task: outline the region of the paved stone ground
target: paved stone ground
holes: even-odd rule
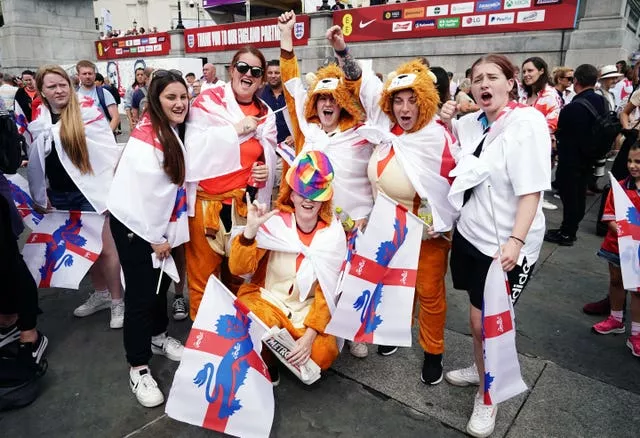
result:
[[[535,275],[517,306],[518,347],[523,375],[531,391],[501,404],[494,437],[636,437],[640,428],[640,418],[634,414],[640,404],[640,361],[632,356],[625,344],[625,336],[596,336],[590,332],[590,326],[599,319],[581,314],[582,303],[603,297],[607,289],[607,266],[594,255],[602,240],[594,235],[597,198],[588,198],[591,204],[574,247],[565,248],[545,243]],[[72,310],[86,298],[90,286],[85,282],[79,291],[55,289],[42,290],[40,328],[51,339],[48,354],[50,366],[41,397],[28,408],[0,413],[0,436],[13,437],[187,437],[222,436],[215,433],[174,421],[164,414],[164,408],[147,409],[139,406],[128,388],[128,377],[122,342],[122,332],[108,329],[108,311],[82,319],[72,317]],[[383,358],[373,353],[366,360],[355,359],[345,352],[321,381],[309,388],[283,372],[281,385],[275,389],[276,409],[271,437],[354,437],[377,436],[410,437],[426,436],[447,437],[463,436],[466,423],[472,409],[473,388],[455,388],[445,382],[428,388],[419,381],[422,354],[417,343],[411,348],[403,348],[394,356]],[[449,280],[445,365],[446,370],[468,365],[471,359],[471,342],[468,329],[468,303],[466,294],[453,290]],[[168,394],[177,363],[155,356],[150,365],[163,391]],[[190,323],[171,323],[170,333],[182,340],[186,339]],[[560,210],[547,212],[548,228],[556,227],[561,220]]]

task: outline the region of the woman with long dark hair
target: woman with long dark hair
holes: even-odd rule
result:
[[[172,360],[179,361],[183,350],[182,343],[167,335],[167,291],[172,279],[179,281],[171,250],[189,240],[186,212],[185,167],[185,152],[182,142],[185,130],[184,121],[189,111],[187,87],[180,72],[173,70],[156,70],[150,85],[147,110],[134,130],[118,165],[108,200],[113,236],[120,256],[126,284],[124,327],[124,343],[127,359],[130,365],[129,384],[138,401],[145,407],[153,407],[163,403],[164,397],[150,373],[148,364],[153,354],[163,355]]]

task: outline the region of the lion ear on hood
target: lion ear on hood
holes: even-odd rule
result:
[[[390,81],[394,79],[398,74],[396,71],[391,71],[387,76],[387,81]]]
[[[428,70],[427,73],[432,80],[434,84],[437,84],[437,78],[435,74],[430,70]]]
[[[313,72],[310,72],[305,75],[305,80],[307,84],[307,86],[311,86],[317,79],[317,75]]]

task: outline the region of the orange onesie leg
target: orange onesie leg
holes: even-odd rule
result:
[[[190,315],[191,320],[195,320],[196,315],[207,283],[210,275],[220,276],[220,267],[224,258],[214,251],[209,244],[204,233],[202,201],[197,198],[195,206],[195,217],[189,217],[189,225],[190,241],[185,244],[185,251],[187,272],[187,276],[189,291]]]
[[[442,238],[425,240],[421,243],[416,285],[416,297],[419,303],[419,341],[424,351],[433,354],[442,354],[444,350],[444,332],[446,317],[446,300],[445,279],[450,242]]]

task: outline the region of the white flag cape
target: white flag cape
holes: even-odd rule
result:
[[[307,91],[304,87],[300,78],[295,78],[286,82],[286,87],[295,100],[295,108],[301,131],[306,139],[300,154],[313,150],[317,150],[326,154],[334,169],[334,194],[333,203],[335,207],[340,207],[354,219],[367,218],[373,206],[373,196],[367,173],[367,168],[373,149],[373,145],[356,133],[356,129],[349,129],[329,137],[320,126],[314,123],[308,123],[305,118],[304,111],[307,95]]]
[[[411,346],[411,322],[419,253],[424,222],[383,194],[379,193],[364,235],[357,237],[356,250],[351,259],[349,273],[345,272],[343,281],[339,288],[342,292],[335,312],[326,328],[326,332],[350,340],[380,345]]]
[[[93,99],[87,96],[79,97],[79,100],[89,156],[92,172],[84,174],[74,165],[62,147],[60,137],[60,121],[53,126],[50,112],[46,105],[41,105],[34,111],[33,120],[28,127],[30,133],[33,138],[29,151],[28,177],[31,194],[34,201],[39,205],[45,207],[47,203],[45,167],[45,159],[51,151],[51,147],[55,147],[59,158],[62,165],[73,181],[98,213],[106,212],[106,200],[112,180],[115,169],[121,154],[121,149],[116,142],[104,115],[94,105]]]
[[[9,183],[12,198],[20,216],[26,226],[32,230],[40,223],[44,216],[43,214],[39,213],[34,209],[35,204],[29,194],[29,186],[27,180],[19,174],[15,174],[13,175],[5,175]]]
[[[114,177],[107,202],[107,206],[111,214],[137,235],[153,245],[167,242],[174,248],[188,241],[189,235],[187,212],[187,199],[185,187],[173,184],[163,168],[164,158],[163,148],[153,131],[149,115],[145,114],[131,134],[129,141],[123,152]],[[165,264],[164,272],[177,282],[181,280],[173,259],[170,255]],[[152,252],[154,267],[159,268],[160,263]]]
[[[223,87],[216,87],[205,90],[195,99],[191,107],[185,136],[187,181],[196,183],[200,181],[231,173],[240,169],[240,144],[254,136],[263,147],[265,162],[270,172],[265,187],[259,189],[257,198],[260,202],[270,205],[275,176],[277,131],[273,112],[265,103],[261,101],[268,111],[267,117],[259,123],[257,130],[247,135],[238,135],[233,125],[246,118],[235,98],[230,82]],[[194,191],[189,193],[190,200],[195,195]]]
[[[499,259],[495,259],[490,266],[486,279],[483,300],[483,343],[485,374],[484,404],[496,404],[507,400],[527,390],[527,386],[522,379],[516,345],[516,332],[514,312],[509,291],[508,281],[502,267]]]
[[[618,227],[618,240],[620,259],[620,265],[622,273],[623,285],[626,290],[640,291],[640,212],[637,205],[634,205],[625,192],[618,181],[609,173],[613,195],[616,218],[616,222]]]
[[[38,287],[43,288],[56,287],[78,289],[80,282],[97,259],[102,249],[102,233],[105,217],[94,212],[64,211],[54,211],[46,214],[28,237],[22,251],[24,259]]]
[[[346,243],[343,229],[340,223],[334,218],[329,226],[317,231],[310,246],[303,245],[298,235],[294,213],[282,213],[272,217],[259,228],[256,238],[258,247],[268,250],[299,254],[303,253],[304,257],[297,272],[296,280],[299,291],[299,297],[301,302],[305,301],[308,297],[314,282],[318,280],[331,314],[334,312],[337,299],[335,294],[337,287],[337,282],[346,252]]]
[[[378,78],[368,70],[363,75],[360,93],[360,98],[367,113],[368,120],[365,125],[357,129],[357,133],[372,143],[394,148],[395,154],[409,180],[420,197],[428,200],[432,210],[434,231],[443,232],[451,230],[458,213],[447,199],[451,184],[449,173],[455,164],[452,151],[456,148],[455,140],[441,123],[434,118],[423,128],[417,132],[403,134],[398,136],[390,132],[392,122],[380,108],[379,103],[382,85]]]
[[[211,276],[208,283],[197,315],[187,341],[179,367],[175,375],[165,410],[170,417],[180,421],[240,437],[269,437],[274,411],[273,387],[266,367],[260,356],[262,345],[261,340],[266,331],[262,322],[231,294],[219,280]]]

